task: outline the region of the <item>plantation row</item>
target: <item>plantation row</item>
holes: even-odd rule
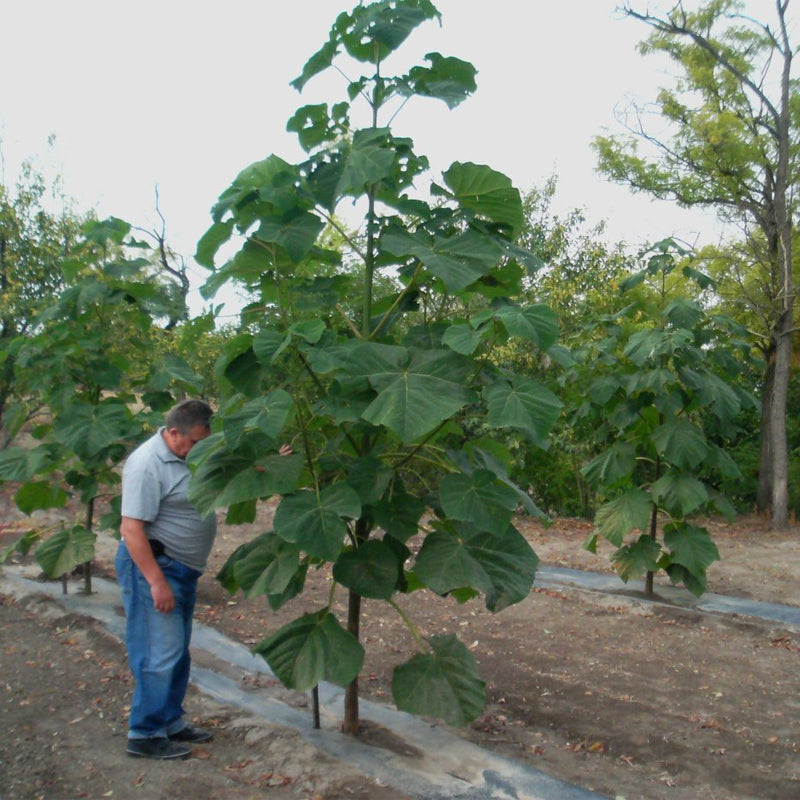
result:
[[[205,297],[232,283],[250,298],[237,325],[216,326],[213,311],[189,318],[187,268],[158,231],[137,231],[125,222],[46,212],[44,184],[31,172],[2,197],[3,328],[0,355],[0,406],[4,447],[0,457],[0,481],[13,483],[17,506],[27,514],[80,499],[82,517],[64,531],[33,529],[2,556],[31,549],[47,574],[56,578],[91,560],[96,526],[114,530],[119,464],[182,395],[203,396],[217,407],[212,435],[191,449],[191,499],[202,513],[224,510],[228,524],[254,521],[258,502],[280,496],[273,527],[234,553],[219,576],[228,590],[267,595],[275,609],[302,591],[307,571],[331,563],[334,581],[349,591],[348,619],[337,621],[329,605],[280,629],[258,647],[285,685],[306,690],[324,679],[348,686],[344,730],[358,730],[357,678],[364,656],[357,632],[362,598],[385,599],[424,588],[465,601],[479,595],[493,612],[527,597],[539,559],[514,525],[514,513],[594,515],[595,529],[587,548],[603,536],[614,545],[614,566],[625,580],[661,571],[699,596],[718,551],[699,519],[771,503],[778,522],[800,504],[800,495],[780,497],[800,463],[768,460],[800,445],[796,417],[774,416],[775,396],[795,407],[800,395],[796,374],[782,383],[783,340],[770,325],[785,316],[785,288],[751,306],[733,291],[745,267],[731,256],[741,245],[695,254],[668,238],[636,254],[584,224],[579,211],[560,219],[549,212],[556,182],[522,196],[510,178],[485,165],[457,162],[430,178],[428,161],[392,123],[398,102],[438,99],[453,108],[475,91],[474,66],[433,52],[407,72],[389,77],[386,62],[418,25],[439,16],[427,0],[366,4],[338,17],[326,42],[293,83],[298,90],[340,60],[347,59],[345,100],[301,107],[289,122],[307,156],[295,165],[273,155],[245,168],[219,197],[194,259],[209,270]],[[461,724],[477,716],[484,692],[470,652],[452,635],[420,642],[420,653],[395,671],[394,696],[399,707]],[[597,142],[606,171],[619,179],[636,171],[617,142]],[[361,225],[353,227],[336,213],[343,201],[361,211]],[[423,542],[413,558],[407,542],[419,533]],[[770,429],[760,413],[769,388]],[[654,43],[681,34],[656,28]],[[95,507],[102,499],[112,512],[96,520]],[[292,442],[293,456],[277,455],[283,442]]]

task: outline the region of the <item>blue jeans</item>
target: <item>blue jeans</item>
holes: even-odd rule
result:
[[[121,542],[116,559],[116,572],[127,619],[126,640],[129,663],[135,682],[129,722],[129,738],[165,737],[176,733],[186,727],[182,705],[188,685],[190,670],[189,648],[198,579],[201,573],[163,555],[157,557],[157,561],[174,594],[176,607],[169,614],[155,610],[149,585],[131,558],[126,546]]]

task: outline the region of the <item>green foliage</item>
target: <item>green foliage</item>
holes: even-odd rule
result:
[[[226,282],[237,281],[257,298],[243,316],[243,332],[230,340],[218,367],[223,395],[213,435],[192,450],[191,499],[204,509],[228,507],[228,519],[253,519],[257,501],[280,494],[273,530],[236,551],[219,575],[228,590],[266,595],[275,608],[300,591],[308,569],[331,563],[333,581],[349,590],[351,607],[362,597],[389,601],[413,587],[454,594],[460,601],[482,592],[490,609],[498,610],[528,595],[538,559],[510,521],[517,506],[539,513],[529,497],[508,476],[509,453],[499,441],[509,430],[543,447],[561,404],[537,379],[517,373],[492,357],[498,346],[519,341],[529,351],[548,352],[559,333],[554,314],[540,303],[516,304],[524,276],[542,261],[515,242],[525,221],[520,195],[507,177],[481,164],[455,162],[430,184],[431,199],[421,197],[429,161],[415,152],[412,140],[380,122],[399,101],[434,97],[453,107],[473,92],[475,69],[466,62],[433,53],[403,75],[387,76],[383,62],[421,22],[439,17],[434,6],[423,0],[363,4],[337,18],[327,43],[307,63],[295,85],[298,89],[336,62],[341,74],[365,73],[349,82],[346,101],[301,107],[289,122],[308,157],[295,165],[273,155],[242,170],[212,209],[213,224],[198,244],[197,259],[213,271],[204,290],[209,297]],[[468,653],[453,640],[418,642],[423,651],[396,673],[394,694],[399,706],[464,724],[480,711],[484,689]],[[355,639],[336,623],[328,605],[279,631],[259,648],[287,685],[307,687],[322,678],[349,684],[360,668]],[[361,214],[361,229],[350,234],[335,215],[343,200]],[[474,419],[486,425],[480,444],[465,446],[465,427]],[[216,256],[235,235],[243,242],[238,252],[217,266]],[[352,694],[348,694],[345,730],[357,729]],[[371,125],[355,128],[359,103],[366,103]],[[418,532],[423,540],[416,559],[404,543]],[[276,456],[280,443],[291,439],[296,456]],[[348,653],[346,665],[337,665],[341,646]],[[422,520],[426,508],[433,509],[433,522]],[[338,66],[345,54],[357,63]]]
[[[255,647],[254,652],[262,655],[270,664],[277,676],[286,687],[304,691],[310,689],[323,680],[344,686],[351,682],[360,672],[364,657],[364,650],[355,637],[341,627],[333,615],[327,609],[319,612],[305,615],[289,623]]]
[[[48,537],[37,549],[37,558],[48,577],[59,577],[93,556],[94,501],[104,496],[111,500],[119,479],[117,468],[133,444],[141,440],[152,416],[146,406],[134,417],[136,379],[145,381],[150,366],[149,393],[143,395],[156,406],[174,401],[170,390],[199,387],[198,379],[181,358],[170,354],[160,361],[150,361],[140,355],[151,352],[154,335],[154,318],[163,318],[170,303],[169,293],[151,276],[147,260],[141,258],[135,243],[133,257],[128,257],[127,238],[131,226],[114,218],[103,222],[91,221],[85,225],[82,239],[73,246],[76,256],[61,264],[66,281],[57,297],[35,318],[31,332],[22,339],[15,355],[15,373],[22,378],[39,407],[47,408],[46,418],[32,430],[39,444],[31,449],[9,448],[0,456],[0,481],[22,482],[14,499],[24,513],[65,505],[71,495],[77,496],[85,509],[85,524]],[[114,513],[103,522],[113,524]]]
[[[429,641],[430,651],[413,657],[410,661],[395,668],[392,683],[395,702],[399,709],[416,714],[441,718],[450,725],[464,726],[477,717],[483,709],[485,684],[478,675],[474,659],[468,649],[453,636],[432,637]]]
[[[44,573],[50,577],[58,577],[70,573],[79,565],[89,561],[94,557],[94,535],[84,527],[74,526],[73,528],[61,531],[51,536],[36,549],[36,558]]]
[[[641,270],[622,283],[622,291],[635,297],[624,313],[605,320],[601,362],[596,346],[585,347],[574,379],[592,382],[580,413],[592,421],[605,448],[584,467],[583,474],[603,500],[595,515],[596,529],[586,546],[594,550],[598,535],[607,538],[617,549],[611,559],[624,581],[648,574],[648,590],[652,591],[652,574],[663,569],[674,583],[681,583],[695,594],[703,594],[707,567],[720,556],[705,529],[687,522],[690,515],[724,510],[726,506],[699,476],[709,480],[722,475],[739,475],[736,466],[706,434],[702,421],[710,415],[724,428],[736,417],[746,396],[728,383],[736,376],[727,371],[734,365],[725,352],[731,332],[724,320],[711,318],[698,302],[681,296],[690,281],[708,287],[707,280],[686,262],[687,253],[666,240],[657,244]],[[660,543],[656,531],[664,520],[664,537]]]
[[[642,123],[642,112],[637,108],[627,135],[595,138],[600,170],[613,179],[659,197],[672,197],[684,206],[705,205],[716,208],[725,219],[742,211],[751,212],[764,203],[760,188],[770,183],[769,171],[776,166],[779,131],[767,124],[781,101],[776,97],[783,43],[769,34],[759,21],[739,13],[744,5],[740,0],[713,1],[690,13],[678,5],[662,18],[628,9],[628,15],[650,26],[652,35],[639,46],[642,54],[665,53],[680,76],[672,88],[661,88],[655,104],[667,127],[663,140],[647,133],[650,126]],[[789,141],[792,175],[797,175],[798,139],[793,135]],[[645,136],[653,150],[636,147]],[[789,87],[795,104],[796,84]]]
[[[571,381],[574,358],[570,353],[602,339],[602,330],[596,323],[598,317],[614,315],[622,309],[625,301],[616,289],[628,274],[633,260],[622,244],[608,244],[602,224],[589,224],[580,208],[561,216],[554,213],[552,207],[557,187],[556,178],[550,178],[543,187],[531,190],[523,199],[525,222],[519,243],[532,251],[545,266],[524,278],[525,297],[547,304],[557,316],[561,343],[550,347],[545,356],[519,340],[506,342],[496,351],[498,360],[517,371],[538,378],[563,401],[563,408],[558,416],[546,451],[530,446],[526,438],[511,432],[503,439],[513,455],[512,473],[521,484],[529,487],[538,505],[549,513],[574,516],[589,516],[593,513],[594,496],[580,468],[597,453],[593,446],[594,422],[572,412],[584,404],[587,387]]]
[[[51,305],[63,289],[65,283],[61,263],[78,249],[79,233],[85,218],[73,211],[57,182],[49,188],[43,178],[26,163],[15,188],[0,183],[0,438],[0,448],[6,447],[37,408],[23,374],[17,368],[17,354],[25,339],[34,329],[36,317]],[[63,209],[60,213],[51,212],[51,195]]]
[[[659,131],[651,124],[652,113],[634,106],[626,135],[596,138],[600,170],[612,179],[658,198],[672,198],[685,207],[703,206],[714,210],[723,222],[735,222],[744,235],[744,241],[718,249],[716,274],[722,277],[720,298],[734,300],[733,317],[748,316],[749,341],[763,353],[764,371],[759,382],[762,404],[758,508],[771,511],[773,527],[786,528],[790,495],[787,397],[792,365],[796,268],[794,252],[800,158],[800,98],[794,68],[797,51],[791,40],[787,3],[773,3],[773,19],[762,21],[745,12],[742,0],[711,0],[689,10],[680,2],[662,14],[625,7],[626,15],[647,25],[651,32],[640,51],[667,55],[678,76],[672,87],[660,90],[655,106],[660,113]]]

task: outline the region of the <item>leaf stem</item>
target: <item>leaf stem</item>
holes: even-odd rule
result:
[[[421,649],[426,649],[425,641],[419,632],[416,626],[410,618],[397,603],[397,602],[390,598],[387,601],[390,606],[398,613]]]

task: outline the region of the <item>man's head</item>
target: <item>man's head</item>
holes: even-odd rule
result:
[[[213,412],[209,405],[203,401],[194,399],[181,401],[166,414],[163,436],[165,442],[172,453],[180,458],[185,458],[194,444],[210,435],[210,420]]]

